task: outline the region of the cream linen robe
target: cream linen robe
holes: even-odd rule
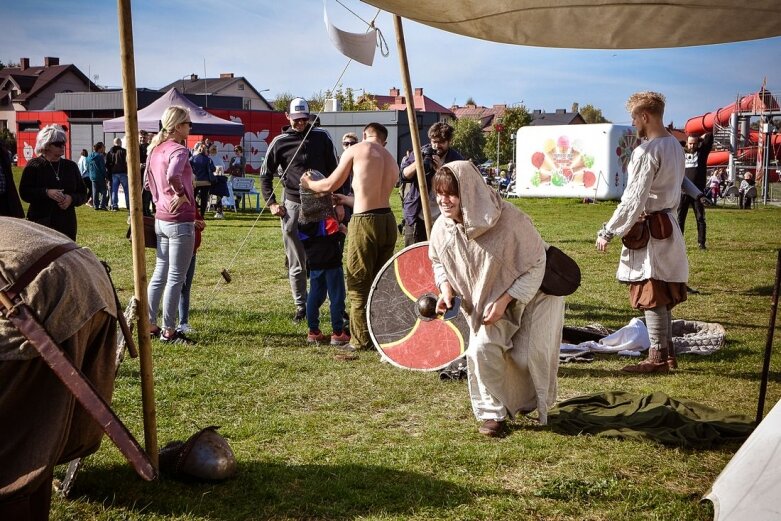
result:
[[[648,213],[666,209],[671,210],[667,217],[672,223],[672,237],[660,241],[651,237],[646,247],[634,251],[623,246],[616,278],[623,282],[637,282],[652,278],[668,282],[688,282],[688,262],[684,240],[677,221],[677,208],[680,202],[682,184],[685,178],[684,151],[675,138],[669,135],[644,142],[633,151],[628,169],[629,179],[620,203],[605,226],[606,230],[618,236],[625,235],[643,212]]]
[[[541,424],[547,423],[547,411],[556,401],[558,357],[564,316],[564,298],[543,294],[539,289],[545,270],[545,245],[528,217],[487,187],[475,167],[466,160],[447,164],[458,178],[463,220],[461,224],[440,216],[432,230],[429,249],[437,287],[447,280],[463,300],[461,308],[471,328],[467,356],[469,390],[475,417],[480,420],[502,420],[517,413],[537,410]],[[485,307],[505,292],[516,299],[497,322],[488,326],[481,324]]]

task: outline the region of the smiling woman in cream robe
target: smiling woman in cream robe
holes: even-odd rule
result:
[[[471,327],[467,357],[469,391],[475,416],[482,423],[479,432],[489,436],[503,435],[507,417],[537,409],[540,423],[547,424],[547,412],[556,400],[558,358],[564,314],[564,298],[544,294],[539,290],[545,271],[545,244],[527,215],[499,197],[496,192],[486,185],[475,166],[466,160],[446,164],[436,175],[433,182],[441,215],[432,228],[429,251],[433,265],[436,283],[441,293],[438,302],[439,313],[451,307],[454,294],[462,298],[461,310]]]

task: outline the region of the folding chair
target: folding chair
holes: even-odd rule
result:
[[[232,183],[228,181],[227,185],[229,194],[230,195],[222,197],[222,204],[224,210],[231,209],[235,212],[237,212],[236,202],[233,190]]]

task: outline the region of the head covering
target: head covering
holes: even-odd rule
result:
[[[290,119],[296,119],[309,118],[309,107],[307,102],[302,98],[294,98],[290,104],[290,109],[288,113]]]
[[[495,301],[510,288],[514,281],[527,272],[545,256],[545,245],[529,217],[514,206],[501,198],[496,191],[487,186],[476,167],[469,161],[455,161],[445,165],[454,173],[459,185],[459,194],[463,223],[458,223],[441,215],[435,223],[431,233],[429,254],[432,259],[439,262],[445,270],[448,280],[457,294],[462,297],[462,309],[474,331],[481,327],[483,313],[488,304]]]

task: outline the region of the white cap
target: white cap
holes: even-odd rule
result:
[[[290,104],[290,109],[288,113],[290,119],[296,119],[309,118],[309,108],[308,104],[306,100],[302,98],[294,98]]]

